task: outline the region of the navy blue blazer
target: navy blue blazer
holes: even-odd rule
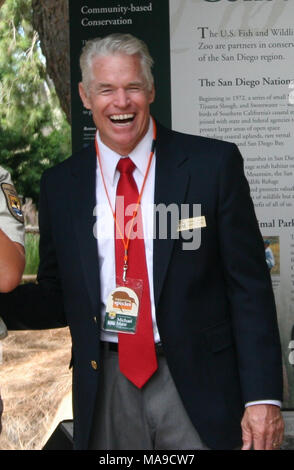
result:
[[[154,290],[158,328],[169,367],[186,410],[205,444],[212,449],[227,449],[241,445],[241,431],[240,424],[245,402],[266,399],[282,400],[282,372],[279,333],[270,276],[266,265],[264,248],[243,168],[242,158],[236,146],[222,141],[187,135],[168,130],[158,125],[156,149],[155,204],[190,204],[201,204],[201,214],[205,217],[206,227],[202,227],[200,248],[193,250],[183,250],[183,232],[174,237],[173,227],[169,230],[167,239],[154,238]],[[13,293],[0,295],[0,311],[9,328],[48,328],[69,325],[72,337],[74,440],[76,449],[87,449],[99,379],[100,350],[99,343],[100,288],[98,262],[97,241],[93,235],[95,198],[96,156],[93,144],[46,172],[42,176],[39,213],[40,233],[40,262],[37,285],[20,286]],[[99,365],[96,370],[90,365],[93,360]]]

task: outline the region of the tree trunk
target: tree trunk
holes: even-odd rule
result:
[[[47,67],[47,71],[55,86],[56,92],[59,98],[61,106],[65,113],[68,121],[71,122],[70,89],[70,57],[69,34],[69,23],[68,0],[32,0],[33,16],[33,26],[39,34],[42,52],[46,58]],[[0,5],[4,1],[0,0]]]

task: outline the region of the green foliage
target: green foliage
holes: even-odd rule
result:
[[[39,234],[35,233],[26,233],[25,242],[26,262],[24,274],[37,274],[38,267],[39,263]]]
[[[52,82],[46,72],[46,62],[41,52],[37,33],[32,26],[32,15],[31,0],[6,0],[0,11],[0,164],[9,170],[19,193],[24,197],[30,197],[38,204],[39,183],[42,172],[47,168],[61,161],[70,154],[70,128],[60,107]]]
[[[41,132],[35,136],[26,136],[13,130],[9,130],[3,131],[0,127],[0,157],[1,165],[7,168],[10,172],[19,194],[25,197],[31,197],[36,204],[38,203],[40,178],[44,170],[58,163],[68,156],[70,151],[70,135],[68,129],[68,125],[65,121],[60,128],[52,130],[47,136]]]

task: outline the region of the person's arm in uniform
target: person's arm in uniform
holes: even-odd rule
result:
[[[25,259],[24,248],[21,244],[17,242],[13,242],[5,233],[1,228],[0,230],[0,292],[8,292],[15,288],[20,282],[24,268],[25,263]]]
[[[0,292],[8,292],[15,288],[20,283],[25,265],[24,238],[24,219],[21,210],[21,204],[8,172],[0,167],[0,257]],[[6,336],[6,328],[0,316],[0,339]],[[3,404],[0,395],[0,433],[2,429],[1,419],[3,411]]]
[[[32,282],[21,284],[10,292],[6,293],[0,293],[0,317],[2,316],[8,330],[35,330],[57,328],[68,326],[64,307],[62,286],[60,280],[59,269],[52,230],[51,223],[51,213],[48,206],[47,191],[44,175],[41,179],[41,183],[39,205],[39,231],[40,235],[39,250],[40,259],[37,276],[37,282]]]
[[[9,173],[0,167],[0,253],[0,292],[8,292],[15,288],[20,283],[25,264],[24,243],[24,218],[21,209],[20,201],[11,180]]]

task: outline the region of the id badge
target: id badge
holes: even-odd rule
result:
[[[142,294],[143,285],[141,280],[132,279],[128,278],[125,282],[117,278],[116,283],[117,287],[110,292],[107,301],[105,318],[103,328],[106,331],[120,333],[124,333],[135,334],[136,330]]]

